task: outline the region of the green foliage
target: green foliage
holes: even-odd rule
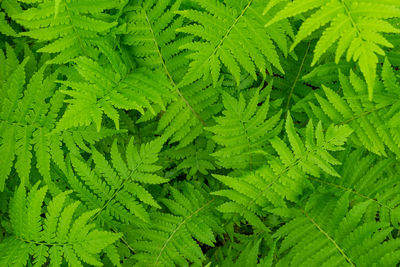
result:
[[[46,198],[47,186],[39,188],[39,182],[31,188],[27,196],[24,186],[20,186],[17,190],[10,204],[10,217],[12,232],[0,245],[1,254],[0,259],[1,266],[26,266],[30,255],[34,258],[33,264],[40,267],[50,259],[53,266],[60,266],[62,262],[66,261],[70,266],[81,266],[85,263],[97,266],[103,266],[98,255],[102,250],[116,241],[122,235],[97,229],[95,224],[89,222],[90,218],[99,210],[94,210],[83,213],[78,217],[74,215],[78,208],[80,203],[77,201],[69,203],[67,197],[70,191],[66,191],[58,195],[51,200],[46,207],[45,219],[41,218],[43,200]]]
[[[213,194],[226,197],[231,201],[223,203],[219,208],[221,212],[242,214],[251,224],[258,228],[268,230],[259,217],[265,212],[263,210],[268,207],[270,209],[286,207],[284,199],[295,202],[299,200],[299,196],[311,185],[306,176],[319,177],[323,171],[332,176],[340,177],[333,167],[333,166],[341,163],[328,152],[342,150],[343,145],[347,138],[351,133],[351,129],[347,126],[330,126],[324,133],[320,122],[314,130],[313,122],[309,122],[306,128],[305,142],[303,142],[293,126],[293,121],[289,115],[286,121],[286,132],[291,148],[291,150],[283,140],[277,137],[272,138],[270,142],[278,156],[272,156],[266,164],[255,171],[247,173],[241,177],[214,175],[214,177],[230,188],[214,192]]]
[[[347,124],[354,130],[355,134],[352,139],[369,150],[379,155],[387,155],[386,148],[399,155],[400,141],[399,130],[398,98],[397,96],[399,87],[396,76],[390,66],[390,63],[386,60],[383,66],[382,73],[382,80],[377,84],[374,101],[369,101],[367,97],[367,86],[351,69],[349,77],[339,72],[339,79],[343,96],[340,95],[328,87],[322,86],[325,97],[321,97],[319,93],[314,94],[320,107],[310,103],[312,111],[319,119],[332,123],[339,124]]]
[[[263,266],[289,267],[306,266],[398,266],[400,262],[400,167],[400,3],[395,0],[3,0],[0,4],[0,266],[166,266],[250,267]]]
[[[217,125],[207,128],[214,134],[213,138],[215,142],[224,147],[217,150],[213,155],[219,160],[218,164],[223,167],[228,168],[233,168],[238,169],[259,167],[265,159],[257,157],[265,153],[263,147],[267,141],[279,133],[281,127],[277,125],[280,120],[281,112],[278,112],[267,120],[267,115],[269,111],[269,96],[260,107],[257,106],[259,102],[259,93],[257,90],[251,100],[246,105],[243,95],[239,95],[239,101],[227,94],[223,94],[223,102],[226,109],[222,112],[225,117],[217,117],[216,120]]]
[[[140,184],[160,184],[168,181],[154,173],[162,167],[155,164],[158,159],[158,154],[162,145],[162,140],[155,140],[149,143],[140,145],[140,149],[134,146],[132,138],[127,145],[125,155],[126,163],[118,150],[117,140],[114,141],[111,148],[111,159],[109,163],[95,148],[92,148],[92,159],[86,163],[74,155],[70,158],[75,171],[79,175],[80,180],[71,173],[67,178],[69,183],[79,198],[86,204],[89,209],[99,208],[99,212],[95,217],[99,216],[101,223],[105,223],[110,224],[115,223],[114,219],[123,222],[135,222],[135,217],[147,222],[149,221],[149,216],[144,207],[143,204],[149,205],[158,208],[160,207],[149,192]],[[91,168],[91,160],[95,164],[94,168]]]
[[[120,2],[115,0],[111,1],[107,0],[98,1],[88,0],[59,0],[55,1],[47,0],[43,1],[40,0],[36,1],[21,1],[32,5],[31,7],[12,17],[27,30],[20,34],[35,39],[44,44],[38,51],[44,53],[55,53],[59,55],[47,63],[64,63],[81,54],[90,55],[94,53],[93,48],[99,37],[107,34],[111,28],[117,25],[112,15],[104,12],[106,10],[119,8]]]
[[[67,109],[62,118],[58,123],[57,128],[61,130],[76,126],[84,126],[94,123],[99,131],[100,130],[102,121],[103,113],[113,121],[117,129],[119,129],[119,115],[117,109],[132,110],[137,110],[143,114],[145,108],[156,114],[151,104],[155,103],[165,110],[163,98],[168,99],[168,83],[164,80],[162,76],[144,69],[139,69],[133,72],[128,72],[127,68],[119,57],[114,54],[109,54],[110,65],[101,66],[94,61],[86,57],[80,57],[74,60],[76,64],[76,71],[82,76],[77,79],[71,78],[66,81],[62,81],[63,84],[71,88],[73,90],[62,90],[63,93],[73,98],[67,100],[70,104]],[[70,75],[75,76],[76,72]]]
[[[178,188],[171,187],[169,198],[161,199],[161,201],[167,208],[170,213],[161,213],[155,212],[150,215],[153,223],[143,228],[132,229],[130,232],[130,239],[133,245],[137,250],[137,254],[133,257],[143,264],[155,266],[172,266],[175,264],[182,266],[187,265],[189,261],[198,265],[205,259],[197,241],[210,246],[214,246],[215,240],[215,233],[221,233],[220,220],[216,213],[214,207],[217,200],[213,198],[209,198],[209,193],[198,184],[184,183],[185,184],[173,185]]]
[[[268,22],[268,17],[263,18],[260,13],[264,1],[259,0],[245,1],[225,1],[221,3],[211,0],[202,1],[198,0],[196,4],[200,5],[203,10],[188,10],[180,11],[179,14],[195,23],[178,29],[178,31],[190,34],[200,38],[199,41],[192,42],[181,46],[182,49],[186,49],[195,51],[188,57],[192,59],[187,73],[180,84],[187,84],[203,77],[207,78],[211,75],[214,84],[217,84],[223,64],[234,77],[238,85],[240,81],[241,66],[247,72],[256,80],[258,71],[263,77],[267,67],[271,71],[271,65],[283,72],[275,46],[274,41],[285,53],[287,44],[283,34],[291,34],[290,26],[286,21],[272,27],[270,31],[265,31],[263,25]],[[260,47],[258,43],[264,43]]]
[[[280,228],[274,235],[278,238],[284,238],[277,255],[288,252],[277,264],[277,266],[371,266],[394,266],[398,263],[400,255],[399,251],[400,245],[399,240],[390,238],[391,227],[387,223],[371,220],[364,221],[363,217],[367,217],[366,211],[371,201],[366,201],[350,206],[349,194],[344,194],[337,200],[329,195],[316,193],[312,195],[304,207],[292,212],[295,218]]]
[[[296,35],[292,48],[309,36],[318,29],[327,25],[322,34],[315,47],[313,61],[311,65],[314,65],[329,48],[337,42],[335,61],[338,64],[342,56],[346,53],[346,61],[353,60],[358,62],[360,69],[366,80],[368,87],[369,98],[371,101],[376,75],[376,66],[378,62],[378,55],[385,55],[385,51],[381,47],[387,47],[392,48],[393,46],[381,33],[399,33],[400,30],[386,20],[400,17],[400,6],[398,2],[389,0],[377,2],[373,0],[358,0],[354,1],[346,0],[331,0],[327,1],[321,0],[310,1],[296,0],[287,4],[267,25],[271,25],[275,22],[312,10],[316,10],[313,14],[308,16],[303,22]]]

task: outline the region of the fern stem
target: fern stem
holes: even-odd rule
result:
[[[132,176],[136,169],[134,170],[132,170],[130,174],[123,180],[119,188],[117,188],[112,195],[104,204],[99,210],[90,220],[90,222],[91,222],[100,215],[100,213],[106,209],[109,204],[124,187],[125,186],[125,182]]]
[[[352,193],[368,200],[371,200],[375,202],[379,205],[390,210],[392,210],[392,208],[374,198],[369,197],[363,194],[358,192],[351,188],[349,188],[339,185],[325,181],[319,179],[315,177],[310,176],[309,179],[319,182],[319,183],[327,185],[338,188],[338,189]]]
[[[286,107],[286,113],[289,109],[289,108],[291,100],[294,90],[295,87],[300,77],[300,73],[302,72],[305,62],[305,60],[309,52],[309,51],[311,44],[311,40],[308,44],[308,45],[303,58],[297,74],[295,79],[291,87],[287,102]]]
[[[376,107],[372,109],[366,111],[353,117],[343,121],[335,125],[342,125],[347,124],[352,121],[363,117],[380,110],[394,105],[399,102],[397,101],[380,107]]]
[[[31,240],[27,240],[17,236],[15,236],[15,238],[26,243],[29,243],[37,245],[55,246],[60,246],[71,245],[71,246],[74,244],[68,243],[52,243],[36,241]],[[79,243],[78,241],[77,243]]]
[[[355,22],[352,16],[351,15],[350,11],[345,2],[346,1],[340,0],[340,2],[342,5],[345,11],[348,16],[351,23],[356,30],[357,34],[360,38],[364,40],[364,38],[362,38],[362,35],[360,29],[359,29],[357,24]]]
[[[90,222],[92,221],[99,216],[102,211],[106,209],[109,204],[124,187],[126,182],[127,181],[131,178],[133,174],[143,163],[141,162],[135,169],[131,170],[131,171],[127,177],[123,180],[119,188],[117,188],[112,195],[104,204],[95,215],[91,218]]]
[[[76,29],[75,25],[74,25],[72,17],[70,13],[70,11],[67,4],[64,0],[63,3],[64,1],[65,8],[73,30],[76,34],[81,48],[86,57],[88,54],[85,48],[84,47],[83,42],[80,35]]]
[[[247,10],[250,6],[252,4],[253,0],[250,0],[247,4],[243,9],[239,15],[234,21],[230,27],[227,30],[223,36],[220,41],[214,48],[213,52],[211,53],[210,54],[208,58],[202,62],[201,66],[202,68],[204,64],[210,60],[211,56],[215,54],[220,48],[224,42],[225,40],[241,18],[243,17]]]
[[[326,237],[336,248],[342,255],[345,259],[350,265],[355,267],[356,266],[352,261],[346,254],[342,248],[337,244],[335,240],[316,223],[313,218],[310,217],[304,210],[300,208],[301,211],[310,222]]]
[[[136,253],[135,251],[130,245],[126,239],[124,239],[123,235],[120,239],[122,242],[131,252]],[[116,228],[115,230],[115,227],[113,227],[111,228],[114,233],[118,233],[119,232]]]
[[[214,55],[219,48],[221,47],[225,40],[241,18],[243,17],[247,10],[250,6],[252,4],[253,0],[250,0],[244,8],[240,14],[235,20],[233,23],[226,32],[223,37],[218,44],[214,49],[213,53],[210,55],[206,62],[208,62],[212,55]]]

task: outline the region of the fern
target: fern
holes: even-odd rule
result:
[[[214,86],[219,82],[222,65],[233,75],[238,85],[240,81],[241,66],[247,72],[252,75],[253,79],[257,80],[257,72],[264,76],[265,70],[267,67],[271,73],[272,66],[283,72],[274,43],[285,53],[287,45],[284,34],[290,34],[291,30],[287,22],[282,22],[272,27],[270,31],[266,32],[263,27],[267,20],[260,19],[260,12],[263,2],[256,0],[231,2],[229,1],[220,2],[212,0],[205,1],[195,1],[204,10],[188,10],[180,11],[179,14],[195,23],[180,28],[179,31],[199,37],[198,41],[183,45],[180,47],[194,52],[189,56],[192,60],[188,68],[188,72],[183,79],[180,84],[185,85],[204,77],[207,78],[211,76]],[[262,42],[262,46],[257,45]]]
[[[253,237],[245,234],[234,233],[230,238],[228,243],[223,248],[217,248],[218,252],[214,254],[216,258],[212,261],[218,261],[222,267],[235,266],[233,267],[246,266],[272,266],[274,253],[276,248],[276,243],[272,241],[271,234],[264,232],[256,232]],[[268,250],[264,249],[268,246]]]
[[[182,1],[177,1],[165,0],[159,1],[149,0],[135,1],[131,8],[127,12],[127,30],[123,37],[122,42],[130,47],[130,51],[134,54],[139,65],[162,70],[169,79],[174,88],[176,83],[181,78],[185,71],[188,61],[185,56],[187,53],[178,50],[179,46],[191,40],[192,38],[178,36],[176,30],[183,25],[183,19],[178,17],[175,13],[179,10]]]
[[[187,52],[178,50],[177,48],[193,39],[190,37],[185,37],[178,35],[176,31],[183,25],[183,18],[177,18],[177,13],[182,1],[177,1],[173,2],[169,0],[158,1],[146,0],[133,5],[127,16],[127,33],[123,37],[123,43],[129,45],[131,51],[136,55],[138,64],[153,69],[160,70],[168,80],[175,93],[175,101],[169,104],[158,125],[158,131],[168,138],[170,138],[172,143],[179,142],[179,148],[185,147],[202,134],[204,125],[206,125],[211,116],[217,113],[219,109],[213,106],[218,99],[218,94],[210,86],[210,81],[200,81],[191,86],[181,86],[179,83],[186,71],[186,67],[189,62],[186,57]]]
[[[398,108],[397,97],[399,85],[395,74],[391,68],[388,61],[385,61],[382,72],[383,82],[377,83],[375,100],[371,103],[367,98],[367,86],[354,72],[350,71],[350,79],[341,73],[339,76],[340,82],[343,92],[343,97],[328,87],[322,87],[326,98],[319,95],[315,94],[317,100],[319,104],[320,108],[310,103],[312,111],[320,119],[329,123],[342,124],[347,124],[354,130],[354,134],[351,139],[356,143],[361,144],[369,150],[379,155],[387,155],[387,148],[398,155],[399,153],[398,119]]]
[[[215,205],[216,200],[210,197],[206,190],[197,184],[185,183],[180,186],[182,192],[172,187],[170,188],[171,197],[162,201],[165,206],[169,209],[170,213],[152,213],[151,216],[154,223],[143,229],[135,229],[130,232],[132,236],[131,246],[138,252],[135,256],[139,265],[163,266],[188,265],[188,261],[198,264],[204,259],[200,248],[195,240],[212,247],[215,242],[214,231],[220,232],[219,219],[214,215],[215,211],[211,208]]]
[[[50,261],[51,266],[61,266],[62,262],[67,262],[71,266],[83,266],[87,264],[94,266],[102,266],[99,255],[104,248],[113,243],[121,237],[121,234],[112,233],[95,229],[95,224],[89,222],[90,219],[98,210],[89,211],[82,214],[78,217],[74,216],[79,206],[79,202],[68,203],[67,197],[70,192],[67,191],[58,195],[51,200],[46,207],[45,220],[41,216],[43,202],[45,198],[47,190],[47,186],[39,188],[39,182],[30,189],[28,196],[24,187],[20,186],[16,192],[10,206],[10,218],[12,226],[12,235],[8,236],[0,245],[1,254],[0,259],[1,266],[25,266],[29,264],[40,266]],[[29,259],[32,255],[33,260]]]
[[[212,116],[216,114],[221,110],[222,106],[218,101],[220,97],[218,92],[212,86],[211,81],[199,81],[189,86],[184,86],[181,90],[184,97],[172,103],[167,107],[166,111],[162,116],[158,123],[157,131],[167,138],[169,138],[171,143],[178,143],[177,148],[182,148],[193,142],[198,137],[204,133],[204,127],[214,122]],[[190,98],[190,102],[183,99]]]
[[[376,66],[378,63],[378,55],[385,55],[385,51],[381,47],[394,47],[381,33],[399,33],[399,29],[390,24],[387,19],[400,17],[400,7],[397,1],[386,1],[378,2],[370,0],[359,0],[355,1],[339,0],[324,1],[320,0],[310,1],[297,0],[286,5],[267,25],[271,25],[276,22],[312,10],[316,10],[313,14],[308,17],[302,24],[292,45],[292,48],[320,28],[327,25],[315,47],[312,65],[314,65],[321,57],[334,43],[338,42],[335,58],[336,63],[339,63],[340,58],[346,53],[346,61],[352,60],[357,61],[367,83],[369,99],[372,99],[373,92],[376,75]]]
[[[330,126],[324,135],[321,123],[319,123],[315,129],[311,121],[307,126],[304,144],[294,127],[291,117],[288,116],[285,127],[290,144],[292,149],[289,148],[282,139],[276,137],[271,140],[271,145],[279,155],[271,158],[268,164],[255,171],[240,177],[234,177],[218,175],[214,175],[214,177],[230,188],[214,192],[213,194],[226,197],[230,200],[219,207],[219,211],[231,213],[239,213],[251,224],[260,229],[267,229],[260,219],[257,215],[263,214],[263,210],[286,207],[283,198],[294,202],[298,200],[303,190],[310,186],[310,182],[307,178],[308,175],[319,177],[321,172],[338,177],[339,175],[331,165],[341,164],[328,152],[341,150],[341,147],[351,133],[351,129],[346,126]]]
[[[321,178],[309,177],[316,185],[324,187],[338,195],[346,193],[350,193],[353,199],[358,199],[363,201],[368,200],[371,202],[367,211],[368,216],[374,217],[378,213],[380,221],[389,223],[396,227],[400,221],[398,192],[399,188],[396,172],[395,162],[391,159],[383,159],[379,158],[374,155],[367,155],[363,149],[354,150],[350,149],[340,157],[343,158],[343,164],[338,171],[341,175],[341,180],[331,176]],[[357,165],[354,164],[356,161]]]
[[[214,152],[216,144],[212,140],[203,138],[199,138],[194,141],[193,145],[178,149],[168,150],[165,153],[165,155],[172,164],[180,163],[176,165],[176,170],[179,174],[186,173],[190,177],[194,177],[200,175],[207,175],[216,169],[214,159],[211,154]]]
[[[84,57],[80,57],[74,60],[78,72],[83,78],[76,80],[72,78],[66,81],[62,81],[63,84],[74,89],[61,91],[73,98],[68,100],[69,106],[56,127],[61,130],[76,126],[86,126],[94,123],[99,131],[101,127],[103,114],[110,118],[114,123],[116,128],[119,129],[119,115],[117,110],[122,108],[128,110],[135,109],[144,114],[145,108],[155,113],[152,104],[154,103],[163,108],[164,104],[163,98],[167,98],[169,90],[168,83],[155,73],[144,70],[137,70],[129,73],[127,68],[118,56],[110,59],[117,61],[116,69],[110,68],[106,69],[91,59]]]
[[[0,12],[0,33],[10,36],[16,37],[17,35],[17,34],[13,28],[8,24],[5,18],[5,14],[4,12]]]
[[[260,165],[263,161],[262,155],[266,153],[263,149],[263,145],[268,140],[272,138],[280,132],[280,127],[279,123],[281,112],[278,112],[267,120],[267,115],[269,111],[269,96],[262,106],[258,107],[259,101],[259,94],[257,91],[247,105],[242,94],[238,100],[227,94],[223,95],[223,102],[226,110],[222,113],[226,116],[216,118],[217,125],[208,128],[208,130],[214,133],[214,138],[215,142],[223,147],[212,154],[218,159],[220,165],[226,168],[247,168],[251,169]]]
[[[80,157],[72,155],[71,160],[73,166],[79,178],[70,173],[67,178],[70,185],[76,192],[79,199],[90,209],[100,209],[96,215],[102,224],[112,225],[116,222],[136,223],[138,218],[143,221],[149,222],[149,215],[146,210],[146,206],[151,206],[157,208],[161,207],[160,206],[142,184],[159,184],[168,181],[154,173],[161,168],[156,163],[158,159],[158,154],[162,145],[162,140],[155,140],[150,143],[141,145],[140,149],[135,147],[132,138],[127,146],[125,154],[126,161],[121,157],[116,140],[113,144],[111,150],[111,161],[109,162],[94,148],[92,148],[92,159],[95,165],[92,170],[90,162],[85,163]]]
[[[60,93],[55,93],[55,86],[54,81],[57,74],[52,75],[44,78],[44,67],[34,74],[25,90],[25,67],[28,60],[24,60],[21,64],[17,65],[15,70],[9,72],[7,77],[2,86],[3,90],[1,99],[0,146],[1,163],[2,169],[0,179],[0,190],[4,190],[4,183],[13,166],[13,161],[16,156],[15,167],[23,183],[28,181],[31,166],[32,150],[36,153],[38,168],[41,173],[46,179],[50,179],[49,169],[50,161],[50,153],[55,152],[56,146],[54,149],[50,149],[49,143],[57,142],[57,136],[50,136],[49,133],[53,128],[59,111],[62,106],[63,97]]]
[[[32,158],[34,154],[37,168],[52,190],[56,190],[52,184],[50,174],[50,161],[55,162],[61,169],[65,171],[64,152],[61,148],[64,142],[69,150],[85,149],[86,143],[93,144],[106,136],[114,134],[116,132],[104,130],[96,136],[90,133],[90,128],[75,129],[59,133],[54,132],[59,113],[63,107],[64,96],[58,91],[55,83],[58,73],[46,74],[45,66],[35,72],[25,87],[25,78],[28,61],[26,60],[19,64],[12,51],[8,49],[8,59],[2,62],[10,66],[9,70],[5,69],[2,87],[0,125],[0,154],[1,158],[0,191],[4,190],[4,182],[14,166],[23,183],[28,183],[30,174]],[[10,69],[15,65],[15,70]],[[16,157],[15,165],[12,164]]]
[[[17,22],[29,30],[21,34],[36,39],[45,44],[37,52],[59,54],[48,63],[64,63],[80,55],[92,56],[96,53],[93,49],[98,37],[106,34],[116,23],[111,16],[107,16],[103,11],[113,9],[119,7],[119,1],[70,0],[48,1],[29,1],[28,3],[33,4],[38,3],[37,7],[34,5],[14,16]]]
[[[365,213],[371,201],[361,202],[351,207],[350,203],[349,195],[345,194],[338,200],[333,199],[328,195],[320,194],[316,194],[311,196],[305,207],[292,212],[294,218],[278,230],[275,235],[278,238],[283,238],[282,244],[278,253],[283,256],[276,266],[369,266],[373,265],[382,266],[396,266],[400,255],[398,251],[400,244],[398,240],[390,239],[389,235],[392,229],[387,223],[376,221],[363,222],[362,218],[367,215]],[[326,206],[322,206],[321,203],[330,203]]]
[[[400,6],[397,0],[234,0],[0,0],[0,266],[205,266],[209,267],[254,266],[398,266],[400,262],[399,240],[400,210],[399,184],[400,130],[400,71]]]

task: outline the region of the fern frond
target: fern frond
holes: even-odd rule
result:
[[[158,123],[157,129],[164,137],[169,138],[171,143],[178,143],[177,148],[180,149],[192,143],[199,136],[204,133],[204,127],[210,124],[213,120],[212,116],[216,115],[221,110],[222,106],[218,101],[220,96],[219,92],[212,87],[211,81],[200,80],[190,85],[182,87],[180,91],[183,97],[179,98],[168,106]]]
[[[210,81],[201,81],[189,86],[179,86],[178,83],[186,72],[189,61],[186,57],[187,52],[177,50],[180,46],[191,41],[193,38],[189,36],[185,37],[177,33],[177,29],[183,26],[183,18],[176,15],[182,1],[162,0],[164,1],[144,0],[134,5],[126,12],[127,28],[127,34],[123,35],[123,43],[129,46],[134,54],[139,65],[154,69],[160,70],[168,80],[175,93],[175,99],[167,107],[165,113],[161,113],[161,119],[158,126],[158,131],[167,137],[171,139],[171,143],[179,142],[179,147],[182,148],[189,144],[199,136],[203,131],[203,127],[207,122],[218,110],[214,105],[219,97],[218,93],[210,87]]]
[[[49,148],[50,137],[47,135],[53,129],[58,113],[62,106],[63,96],[55,90],[56,88],[54,83],[57,73],[44,78],[44,67],[34,74],[26,87],[24,86],[25,80],[25,66],[28,60],[24,60],[14,71],[10,73],[3,85],[2,89],[0,115],[0,153],[1,157],[0,192],[4,187],[4,181],[10,172],[13,165],[14,158],[16,158],[15,168],[21,179],[22,183],[28,182],[31,167],[32,151],[36,151],[37,162],[39,171],[46,179],[50,180],[49,167],[50,163]]]
[[[216,253],[213,254],[215,258],[211,258],[211,262],[218,262],[219,266],[224,267],[232,266],[233,267],[250,266],[254,267],[263,266],[273,266],[274,256],[276,248],[276,242],[272,240],[271,234],[264,232],[257,232],[253,235],[249,235],[238,233],[234,233],[230,235],[230,239],[226,241],[226,244],[216,249]]]
[[[3,9],[9,18],[15,19],[15,16],[22,12],[21,4],[16,0],[8,0],[6,1],[2,1],[0,4],[2,9]]]
[[[136,60],[140,66],[158,69],[162,70],[172,83],[181,79],[185,72],[188,61],[186,57],[187,52],[178,50],[179,46],[185,43],[190,42],[192,38],[179,36],[176,30],[183,25],[183,18],[179,18],[176,13],[179,9],[182,1],[160,0],[162,1],[148,0],[143,0],[135,3],[126,12],[127,27],[126,34],[123,35],[122,43],[129,46],[131,51],[134,55]]]
[[[47,191],[47,186],[39,188],[39,182],[30,189],[28,196],[24,187],[21,185],[16,192],[10,206],[10,217],[12,228],[12,233],[0,245],[0,266],[26,266],[31,263],[37,266],[41,266],[48,262],[51,266],[60,266],[64,262],[71,266],[83,266],[85,263],[93,266],[102,266],[99,255],[104,248],[113,243],[121,237],[121,234],[103,231],[95,228],[95,224],[89,222],[90,219],[98,210],[89,211],[82,214],[78,217],[74,215],[80,203],[76,202],[70,203],[66,202],[66,198],[70,191],[63,192],[52,199],[46,207],[45,219],[41,218],[43,202]],[[34,260],[30,260],[31,255]]]
[[[4,183],[14,166],[23,184],[29,184],[29,178],[32,168],[31,163],[34,156],[37,168],[52,193],[59,191],[51,180],[50,173],[50,164],[52,160],[61,170],[66,171],[64,156],[66,152],[61,148],[65,144],[70,152],[80,153],[79,149],[88,150],[87,145],[93,144],[103,138],[117,133],[118,132],[104,128],[101,132],[94,131],[89,127],[76,128],[61,132],[54,131],[60,113],[64,106],[64,96],[58,89],[55,82],[59,73],[58,72],[47,74],[46,67],[42,67],[38,71],[34,72],[27,85],[25,85],[28,59],[19,64],[17,59],[10,48],[3,66],[10,66],[3,71],[5,77],[0,79],[1,92],[0,97],[0,162],[1,166],[0,183],[0,191],[4,190]],[[10,69],[15,66],[15,70]]]
[[[351,140],[358,144],[379,155],[387,155],[387,149],[399,155],[400,153],[400,137],[398,132],[400,113],[398,99],[399,89],[398,80],[388,61],[386,60],[383,67],[382,74],[383,81],[378,81],[376,85],[375,97],[373,101],[369,101],[367,95],[367,85],[351,70],[349,78],[340,72],[339,77],[340,82],[343,92],[343,96],[328,87],[322,86],[325,97],[318,93],[314,93],[319,105],[319,107],[310,102],[312,112],[321,120],[329,124],[334,123],[340,125],[347,124],[354,130]]]
[[[350,206],[349,194],[345,194],[339,199],[335,200],[331,195],[315,193],[310,198],[305,207],[293,212],[294,218],[279,229],[274,236],[283,239],[278,252],[280,259],[276,266],[382,266],[395,266],[400,259],[398,251],[400,247],[399,240],[390,238],[391,227],[386,223],[373,220],[364,221],[362,217],[366,216],[366,211],[371,202],[367,201]]]
[[[71,90],[62,90],[63,93],[73,98],[66,100],[69,104],[63,116],[58,123],[57,128],[61,130],[76,126],[87,126],[94,123],[99,131],[101,127],[103,114],[110,118],[114,123],[116,128],[119,129],[119,109],[132,110],[137,110],[143,114],[145,109],[147,109],[154,113],[153,105],[157,105],[165,110],[165,103],[169,97],[169,84],[159,72],[154,72],[143,69],[139,69],[129,72],[126,66],[120,60],[117,71],[109,65],[101,65],[94,61],[86,57],[80,57],[74,60],[76,64],[76,69],[82,78],[76,79],[72,76],[69,80],[60,82],[73,89]]]
[[[226,109],[222,112],[224,116],[215,118],[217,125],[206,128],[214,134],[213,138],[216,143],[223,146],[212,154],[218,159],[219,165],[225,168],[244,169],[251,169],[259,167],[265,159],[262,155],[266,153],[263,149],[268,140],[279,134],[282,124],[279,124],[281,114],[280,110],[268,119],[269,107],[269,96],[259,107],[259,93],[257,90],[254,95],[247,104],[242,94],[238,100],[227,94],[223,94],[223,102]]]
[[[145,187],[146,184],[160,184],[168,181],[155,173],[162,167],[155,164],[158,160],[158,154],[162,147],[163,141],[160,139],[142,145],[138,148],[134,146],[133,139],[131,139],[125,151],[125,161],[119,151],[116,139],[111,147],[111,160],[109,161],[99,152],[94,148],[92,148],[92,158],[94,165],[93,169],[90,161],[84,163],[83,159],[77,156],[71,155],[71,159],[72,165],[79,178],[70,173],[67,178],[70,185],[76,193],[78,198],[90,209],[100,209],[96,216],[102,224],[106,224],[110,226],[118,222],[133,223],[137,221],[137,218],[147,222],[149,221],[149,216],[146,210],[148,206],[159,208],[159,204],[155,201],[153,197]]]
[[[29,8],[14,16],[17,22],[27,29],[23,34],[46,44],[37,51],[46,53],[57,54],[57,56],[49,62],[59,64],[64,63],[80,55],[91,56],[95,54],[93,47],[96,43],[98,37],[103,36],[113,27],[117,24],[110,15],[108,15],[103,11],[118,8],[120,4],[119,1],[97,0],[62,0],[58,1],[40,1],[38,4],[32,3]]]
[[[399,186],[396,169],[395,165],[396,161],[392,159],[382,159],[374,155],[365,155],[365,149],[360,149],[350,152],[350,149],[340,156],[344,164],[337,169],[341,176],[341,180],[331,176],[326,176],[319,178],[310,177],[311,180],[316,182],[316,185],[322,186],[339,195],[349,192],[353,199],[364,201],[368,199],[371,203],[367,211],[368,220],[375,220],[378,213],[380,222],[386,222],[396,227],[400,224],[400,211],[399,206],[400,202],[399,195]]]
[[[341,163],[328,152],[341,150],[347,138],[352,132],[348,126],[329,126],[325,133],[320,122],[315,129],[311,121],[309,122],[305,131],[305,141],[302,140],[295,129],[289,114],[285,126],[287,135],[291,148],[291,150],[282,139],[275,137],[271,140],[271,144],[278,155],[270,159],[268,164],[253,172],[246,174],[241,177],[234,177],[219,175],[213,176],[231,189],[227,189],[213,192],[213,194],[226,197],[230,199],[218,208],[221,212],[241,214],[251,224],[257,228],[266,230],[266,226],[262,222],[259,217],[266,213],[264,212],[287,206],[283,199],[296,202],[304,189],[311,187],[310,181],[306,178],[310,175],[315,177],[319,177],[321,173],[326,173],[332,176],[340,176],[332,166]]]
[[[190,262],[200,265],[204,257],[203,253],[197,242],[210,246],[214,246],[215,241],[215,233],[221,232],[222,230],[219,224],[219,217],[215,212],[214,208],[216,200],[210,196],[207,190],[196,184],[186,182],[179,186],[181,190],[170,186],[170,197],[161,201],[167,207],[170,213],[151,213],[152,223],[147,228],[134,229],[130,232],[131,236],[130,245],[138,252],[133,256],[138,261],[138,265],[163,266],[173,266],[177,265],[186,266]]]
[[[357,62],[363,74],[368,86],[368,95],[370,100],[372,99],[376,76],[376,67],[378,63],[378,55],[385,55],[384,47],[389,48],[394,47],[381,33],[400,33],[400,30],[391,24],[388,19],[400,17],[400,7],[399,3],[395,1],[377,2],[373,0],[358,0],[354,1],[346,0],[314,0],[310,1],[296,0],[287,4],[267,25],[270,25],[278,21],[292,17],[310,10],[316,11],[303,22],[295,38],[292,48],[310,35],[315,31],[327,25],[315,47],[312,65],[314,65],[320,58],[333,44],[337,43],[335,63],[339,63],[340,58],[346,53],[346,61],[353,60]]]
[[[263,17],[261,13],[264,3],[263,1],[255,0],[236,2],[226,2],[222,3],[212,0],[203,1],[197,0],[195,2],[202,8],[199,10],[185,10],[177,12],[182,16],[188,19],[193,23],[179,29],[179,31],[198,37],[198,40],[182,45],[181,48],[189,50],[193,52],[188,56],[191,60],[188,71],[180,84],[185,85],[189,84],[201,78],[207,79],[210,75],[215,86],[220,79],[221,67],[225,66],[239,85],[241,69],[243,69],[251,75],[255,81],[258,73],[265,77],[265,70],[268,69],[272,74],[272,65],[283,73],[276,47],[277,46],[286,54],[286,45],[285,34],[290,34],[291,30],[288,22],[281,22],[271,27],[270,31],[265,31],[264,26],[268,20],[267,16]]]

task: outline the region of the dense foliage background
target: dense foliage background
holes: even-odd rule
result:
[[[399,167],[400,145],[400,0],[0,0],[0,267],[13,266],[239,266],[328,266],[400,266],[400,171]]]

